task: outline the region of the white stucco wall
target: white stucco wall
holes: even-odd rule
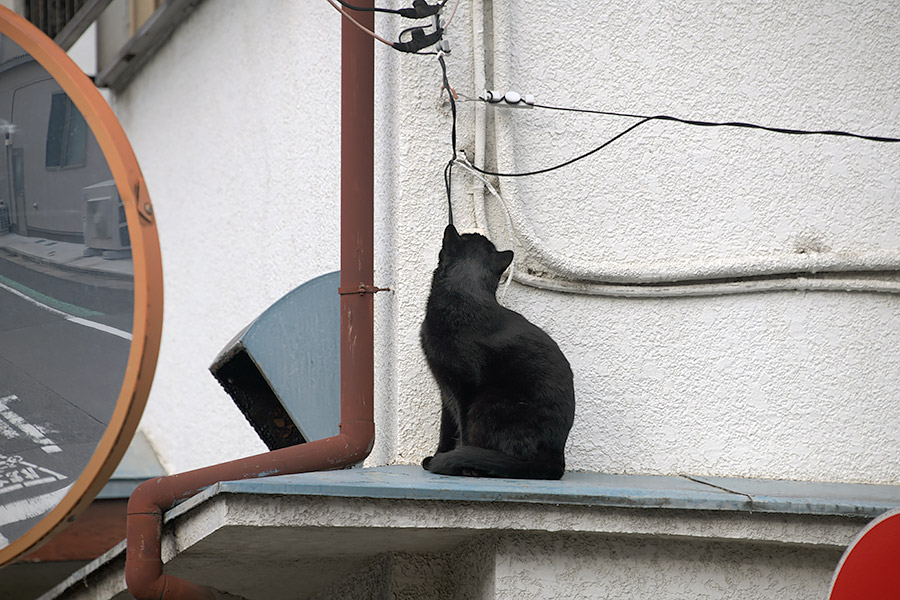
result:
[[[899,264],[900,145],[649,123],[589,159],[552,175],[499,182],[499,190],[516,211],[517,259],[558,284],[574,273],[619,285],[587,284],[592,296],[553,292],[513,283],[505,302],[548,330],[566,351],[576,373],[578,412],[569,447],[569,468],[617,472],[680,473],[897,483],[900,421],[892,394],[900,385],[900,296],[875,292],[790,291],[685,297],[621,298],[621,285],[650,280],[669,283],[716,274],[737,277],[803,269],[896,268]],[[165,332],[156,380],[142,426],[172,472],[264,450],[206,369],[226,341],[276,299],[302,281],[338,267],[339,16],[324,2],[206,0],[114,104],[146,176],[158,217],[166,284]],[[776,126],[899,135],[900,5],[889,1],[801,2],[765,6],[726,2],[647,2],[626,7],[608,3],[483,3],[463,0],[448,33],[453,52],[446,58],[452,86],[471,97],[484,86],[536,94],[541,103],[712,120],[741,120]],[[449,156],[450,111],[440,92],[440,69],[433,57],[407,56],[376,47],[376,284],[395,291],[376,296],[376,447],[369,464],[417,462],[437,444],[438,398],[418,345],[418,330],[446,216],[442,171]],[[544,167],[594,147],[633,121],[532,110],[487,114],[470,102],[459,103],[459,146],[477,160],[483,140],[487,165],[510,171]],[[454,207],[458,225],[486,227],[500,247],[510,247],[504,218],[489,195],[485,223],[480,185],[458,168],[454,176]],[[868,287],[856,275],[840,274],[836,286]],[[388,35],[400,28],[391,18],[378,16],[377,28]],[[889,278],[879,275],[879,289],[890,289]]]
[[[894,393],[900,381],[895,368],[900,330],[900,297],[870,290],[896,290],[900,146],[837,138],[781,136],[757,131],[698,128],[657,122],[643,126],[592,158],[552,174],[499,181],[498,188],[513,208],[520,273],[529,268],[548,277],[523,276],[523,280],[564,287],[572,277],[618,284],[580,283],[591,295],[560,294],[514,284],[505,302],[549,330],[569,357],[576,374],[578,410],[569,446],[569,468],[632,473],[697,473],[740,476],[897,483],[900,473],[895,457],[900,443]],[[448,62],[452,86],[471,96],[486,87],[534,94],[545,104],[720,121],[749,121],[777,127],[831,129],[896,136],[900,99],[895,66],[900,55],[898,5],[889,2],[756,4],[647,2],[626,9],[603,3],[568,5],[481,3],[463,3],[449,34],[454,51]],[[397,245],[393,255],[395,391],[398,418],[397,457],[415,463],[437,443],[437,395],[418,350],[417,331],[445,217],[438,175],[449,150],[448,106],[439,121],[430,112],[440,76],[434,63],[410,67],[399,58],[399,101],[420,116],[398,142],[400,155],[442,140],[439,155],[415,156],[430,166],[395,171]],[[508,172],[539,169],[592,149],[635,121],[525,110],[493,110],[484,121],[486,165]],[[791,291],[712,296],[708,285],[681,286],[674,293],[700,297],[666,297],[621,285],[651,281],[670,285],[714,276],[737,280],[732,290],[821,287],[869,292]],[[457,169],[456,218],[466,227],[476,224],[482,187]],[[478,159],[480,107],[460,102],[460,147]],[[510,247],[504,219],[492,197],[487,196],[488,227],[499,246]],[[780,274],[828,269],[836,280],[810,282]],[[850,271],[875,268],[888,270],[864,281]]]
[[[612,597],[626,599],[652,598],[662,600],[685,598],[718,598],[730,600],[765,598],[778,598],[803,600],[826,597],[835,553],[763,546],[736,547],[725,544],[701,544],[680,540],[623,540],[598,538],[578,539],[561,536],[531,536],[524,539],[509,539],[496,558],[495,578],[496,598],[547,599],[583,599]]]
[[[142,425],[168,470],[178,472],[266,450],[207,369],[231,338],[280,296],[312,277],[338,268],[339,183],[339,22],[326,3],[211,1],[202,3],[113,105],[135,150],[155,206],[163,259],[165,290],[164,333],[156,377]]]

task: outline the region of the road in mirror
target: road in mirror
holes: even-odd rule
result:
[[[133,266],[124,211],[105,158],[85,119],[61,87],[38,62],[8,38],[0,34],[0,549],[19,538],[56,506],[87,465],[110,420],[120,392],[130,347],[133,316]]]

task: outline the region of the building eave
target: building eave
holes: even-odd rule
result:
[[[199,5],[203,0],[170,0],[158,9],[153,14],[124,45],[109,64],[97,75],[95,82],[100,87],[108,87],[118,92],[125,88],[155,53],[171,36],[178,27]]]
[[[562,481],[546,482],[460,478],[433,475],[414,465],[310,473],[216,484],[166,513],[163,542],[165,571],[232,594],[280,599],[296,597],[299,585],[322,590],[387,552],[441,554],[488,533],[552,532],[573,535],[684,539],[741,544],[771,544],[842,551],[869,519],[900,505],[900,486],[724,479],[700,481],[696,478],[568,473]],[[124,547],[123,543],[47,594],[43,598],[128,598],[124,580]]]

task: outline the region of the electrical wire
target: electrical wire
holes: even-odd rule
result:
[[[393,14],[409,18],[425,18],[441,11],[449,0],[444,0],[438,5],[429,5],[423,0],[414,0],[412,8],[402,9],[393,9],[374,7],[361,7],[352,5],[344,0],[336,0],[344,7],[357,12],[379,12]],[[417,9],[423,9],[427,11],[424,14]]]
[[[352,5],[344,0],[336,0],[339,4],[348,9],[359,12],[379,12],[399,15],[403,15],[399,10],[393,9],[374,7],[361,7]],[[448,0],[444,0],[445,4]]]
[[[442,51],[434,52],[427,52],[417,51],[408,53],[423,55],[436,55],[441,66],[443,82],[451,103],[452,121],[451,139],[452,145],[452,156],[445,167],[444,172],[444,181],[446,190],[448,206],[448,222],[453,225],[452,198],[452,169],[457,156],[457,114],[455,94],[448,81],[446,66]],[[382,9],[375,7],[361,7],[352,5],[344,0],[327,0],[329,4],[365,33],[376,40],[397,50],[401,50],[397,45],[388,41],[360,23],[343,8],[361,12],[382,12],[404,16],[401,11],[393,9]],[[455,15],[461,0],[456,0],[450,16],[443,28],[439,29],[435,32],[440,38]],[[430,26],[405,28],[401,33],[401,38],[405,33],[419,30],[423,30]],[[443,0],[439,6],[438,11],[442,10],[449,0]]]
[[[478,167],[474,165],[469,165],[474,169],[479,172],[486,175],[501,177],[520,177],[531,176],[545,173],[562,168],[592,155],[606,147],[636,128],[652,119],[650,118],[644,118],[616,135],[612,138],[604,142],[595,148],[583,154],[557,165],[550,167],[533,171],[517,173],[502,173],[489,171]]]
[[[442,73],[443,85],[447,92],[451,104],[452,120],[451,140],[453,155],[454,159],[457,154],[457,116],[456,103],[453,91],[448,80],[446,65],[442,53],[439,53],[437,59],[442,69]]]
[[[444,29],[447,29],[453,20],[455,16],[461,0],[456,0],[453,8],[449,17],[444,25]]]
[[[514,249],[516,245],[516,240],[509,207],[505,201],[489,180],[475,170],[467,158],[464,155],[453,162],[458,163],[461,167],[481,182],[486,189],[498,200],[504,212],[508,232],[510,240],[510,248]],[[506,294],[515,275],[515,256],[509,266],[507,272],[507,277],[499,292],[499,300],[502,302],[505,298]]]
[[[671,262],[667,259],[645,262],[624,263],[593,258],[581,259],[559,253],[549,248],[534,234],[513,198],[509,198],[517,253],[516,283],[541,289],[567,293],[632,298],[649,298],[735,294],[784,290],[835,290],[900,294],[900,280],[874,280],[878,273],[871,273],[872,281],[862,271],[896,270],[898,255],[883,257],[867,256],[858,262],[848,256],[832,262],[822,262],[809,255],[801,255],[806,261],[787,260],[794,257],[754,256],[725,260],[715,269],[707,269],[704,261],[687,260]],[[473,0],[472,24],[473,28],[475,90],[486,89],[486,66],[478,57],[492,56],[484,39],[482,0]],[[487,120],[483,109],[475,110],[475,156],[469,155],[477,166],[484,167],[485,151],[484,141]],[[492,231],[486,214],[481,211],[485,201],[477,202],[482,185],[478,184],[474,193],[476,221],[489,238],[500,233],[498,229]],[[835,271],[832,278],[800,274],[821,273],[830,270]],[[618,114],[610,115],[640,119],[643,115]],[[463,102],[470,100],[461,93],[456,101]],[[463,154],[461,149],[459,167],[464,168]],[[704,266],[699,280],[696,266]],[[495,65],[495,71],[505,71]],[[625,127],[632,122],[623,120]]]
[[[451,195],[451,188],[452,168],[455,162],[452,158],[446,165],[444,171],[444,179],[448,208],[448,224],[454,225]]]
[[[329,4],[339,12],[347,19],[369,36],[378,41],[392,48],[393,48],[393,44],[384,38],[380,36],[360,23],[352,16],[347,12],[343,8],[338,2],[340,0],[326,0]]]
[[[452,117],[451,139],[452,151],[452,155],[444,170],[444,178],[446,190],[448,207],[448,220],[449,224],[453,225],[453,217],[451,191],[451,187],[452,169],[457,157],[457,109],[453,91],[448,80],[446,64],[444,60],[443,53],[439,51],[437,59],[441,67],[442,73],[443,86],[447,93],[450,101]]]
[[[784,134],[801,135],[824,135],[855,138],[869,141],[893,143],[900,142],[900,138],[866,135],[843,131],[825,130],[810,130],[779,128],[743,122],[716,122],[686,119],[667,115],[659,115],[653,116],[605,111],[534,104],[534,108],[550,110],[585,113],[612,116],[676,122],[695,126],[710,127],[733,127],[755,129]]]
[[[380,42],[394,49],[408,54],[425,55],[437,55],[437,52],[410,51],[398,48],[398,44],[393,43],[380,36],[370,29],[363,25],[344,9],[345,7],[362,12],[396,12],[391,9],[384,9],[357,7],[352,6],[341,0],[326,0],[328,3],[367,35]],[[406,28],[401,34],[414,30],[424,29],[429,26]],[[440,6],[441,9],[446,4],[448,0],[443,0]],[[459,1],[457,0],[457,7]],[[396,11],[399,15],[399,11]]]
[[[520,177],[531,176],[545,173],[559,169],[590,156],[604,148],[638,127],[650,121],[662,121],[675,122],[694,126],[709,127],[733,127],[760,130],[783,134],[798,135],[820,135],[855,138],[870,141],[886,143],[893,143],[900,142],[900,138],[866,135],[843,131],[829,130],[810,130],[779,128],[743,122],[717,122],[685,119],[667,115],[658,115],[652,116],[636,114],[534,104],[534,108],[550,110],[594,114],[627,118],[641,119],[639,121],[592,150],[554,166],[528,172],[514,173],[503,173],[487,171],[471,164],[471,167],[484,174],[499,177]],[[487,104],[491,104],[483,98],[478,99]]]

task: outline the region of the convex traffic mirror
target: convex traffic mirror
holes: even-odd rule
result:
[[[130,443],[146,402],[157,358],[162,318],[162,287],[159,249],[152,208],[137,162],[119,123],[92,83],[53,41],[16,14],[0,6],[0,565],[8,563],[48,539],[88,504],[107,481]]]

